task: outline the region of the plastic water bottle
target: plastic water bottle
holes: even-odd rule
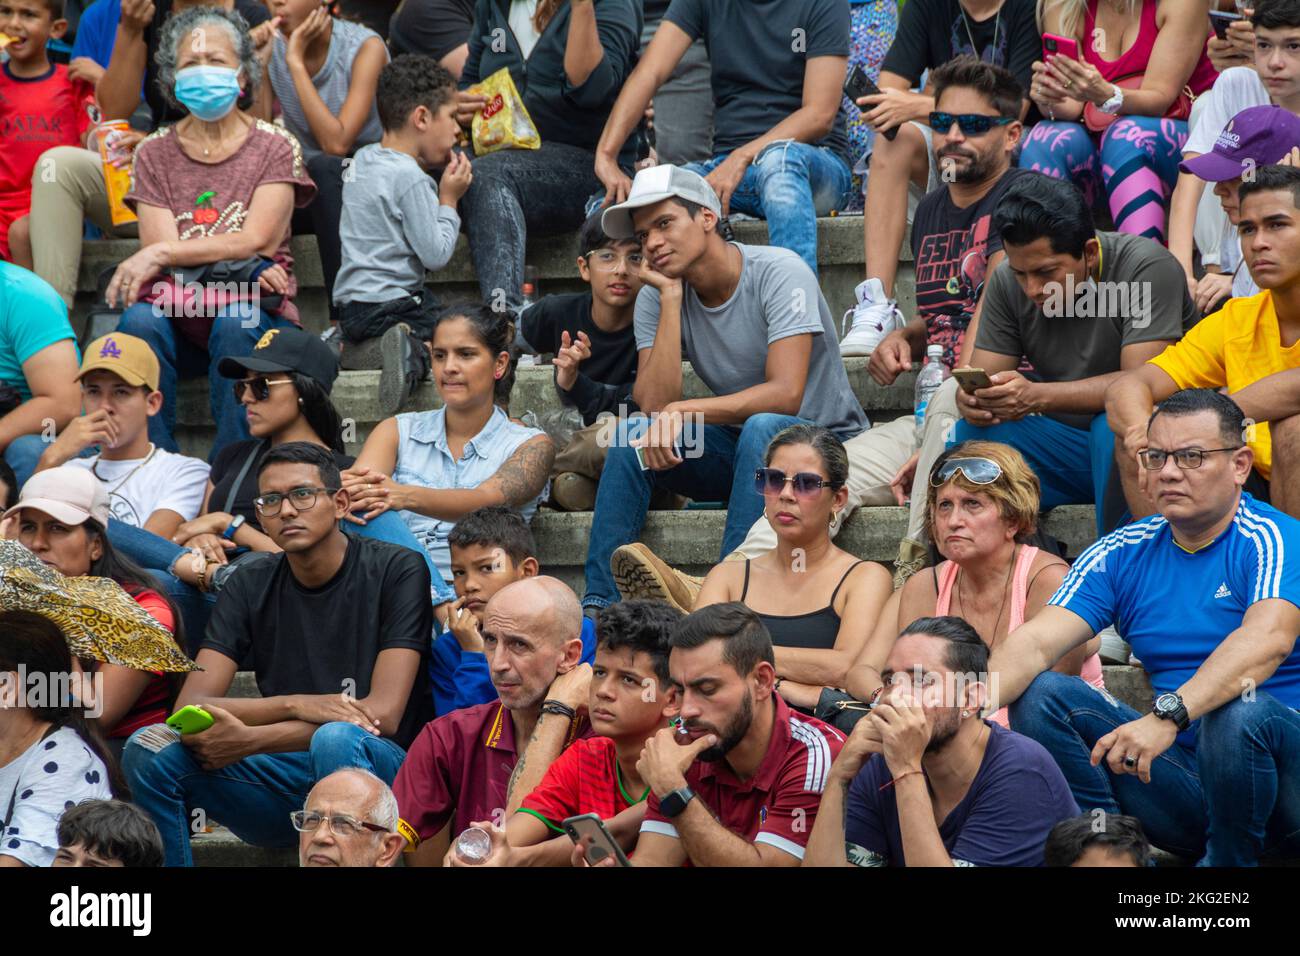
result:
[[[917,377],[915,384],[915,401],[914,408],[916,435],[918,446],[921,441],[925,417],[929,402],[948,376],[948,372],[942,361],[943,346],[934,344],[927,346],[927,360]]]
[[[518,322],[514,344],[518,352],[517,366],[530,366],[538,364],[538,357],[532,353],[530,347],[522,335],[522,321]],[[522,300],[520,315],[537,301],[534,283],[526,281],[522,287]]]
[[[482,865],[491,854],[491,838],[489,833],[480,827],[469,827],[457,837],[455,845],[455,852],[462,862],[472,865]]]

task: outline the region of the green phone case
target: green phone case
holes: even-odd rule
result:
[[[166,724],[184,735],[197,733],[207,729],[214,723],[212,716],[202,708],[194,705],[187,705],[166,719]]]

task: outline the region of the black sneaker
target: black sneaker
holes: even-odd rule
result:
[[[405,323],[399,323],[385,332],[380,341],[381,371],[379,386],[379,396],[382,413],[386,416],[395,415],[407,403],[429,371],[428,353],[423,344],[411,331]]]

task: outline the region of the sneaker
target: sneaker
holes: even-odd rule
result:
[[[842,322],[842,329],[852,315],[851,325],[840,343],[841,356],[869,356],[885,336],[896,329],[902,328],[906,322],[896,305],[896,301],[886,297],[880,279],[870,278],[865,280],[856,287],[857,306],[845,313]]]
[[[405,323],[399,323],[386,331],[380,340],[381,370],[379,385],[379,397],[382,413],[386,416],[394,416],[414,393],[424,375],[424,369],[417,351],[422,346]]]
[[[557,509],[570,512],[593,511],[597,492],[597,482],[583,475],[571,472],[565,472],[558,475],[551,481],[549,503]]]
[[[703,578],[693,577],[673,568],[657,556],[645,545],[639,542],[617,548],[611,557],[611,570],[622,599],[648,599],[664,601],[676,607],[685,614],[691,612],[703,584]]]
[[[893,581],[894,590],[901,588],[907,579],[925,566],[929,556],[927,546],[905,537],[900,539],[899,554],[895,562],[895,569]]]

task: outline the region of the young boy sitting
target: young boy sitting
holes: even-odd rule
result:
[[[379,395],[384,416],[395,415],[430,369],[430,359],[424,343],[431,337],[439,303],[424,284],[426,270],[442,269],[452,256],[461,226],[456,206],[473,179],[469,159],[453,150],[460,130],[455,118],[456,86],[453,76],[428,56],[405,54],[382,68],[377,85],[378,114],[384,131],[381,142],[360,148],[345,173],[340,234],[344,260],[332,290],[346,347],[380,336],[381,373]],[[345,348],[341,363],[344,368],[373,367],[363,351]],[[428,171],[445,166],[438,186]]]
[[[453,583],[458,598],[448,609],[443,633],[435,640],[430,668],[437,717],[458,709],[499,699],[491,680],[480,628],[488,600],[506,585],[539,574],[535,542],[526,522],[518,512],[504,505],[482,507],[464,516],[452,529],[448,537]],[[595,652],[595,628],[590,618],[584,618],[582,630],[583,663],[591,663]]]
[[[87,800],[66,810],[60,818],[57,829],[59,848],[51,865],[55,867],[100,867],[155,868],[164,865],[164,853],[162,840],[156,825],[148,814],[133,804],[117,800]]]
[[[578,272],[590,291],[545,296],[521,314],[522,336],[536,352],[554,354],[555,385],[562,402],[579,410],[584,426],[557,455],[552,472],[550,504],[567,511],[592,510],[608,443],[600,438],[600,429],[608,426],[597,418],[606,413],[623,418],[637,410],[632,395],[638,361],[633,323],[635,303],[642,284],[640,273],[643,257],[637,240],[612,240],[603,232],[599,210],[584,223],[579,232]],[[671,507],[674,496],[657,495],[653,506]]]
[[[148,343],[130,334],[115,332],[89,343],[79,373],[84,414],[74,419],[43,452],[36,467],[37,472],[66,464],[90,470],[108,492],[113,518],[169,540],[182,523],[194,519],[202,509],[208,485],[209,466],[205,461],[157,448],[148,438],[149,419],[161,411],[163,397],[159,390],[160,366]],[[87,458],[84,453],[96,445],[99,452]]]
[[[1146,867],[1150,864],[1150,847],[1140,821],[1135,817],[1095,810],[1058,822],[1049,833],[1044,849],[1044,865],[1051,867]]]
[[[61,38],[68,27],[63,15],[63,0],[0,0],[0,33],[10,38],[4,49],[9,58],[0,71],[0,257],[29,269],[33,266],[28,226],[31,197],[31,180],[41,154],[54,146],[91,145],[88,134],[95,91],[85,82],[69,78],[67,66],[50,62],[46,50],[48,40]]]

